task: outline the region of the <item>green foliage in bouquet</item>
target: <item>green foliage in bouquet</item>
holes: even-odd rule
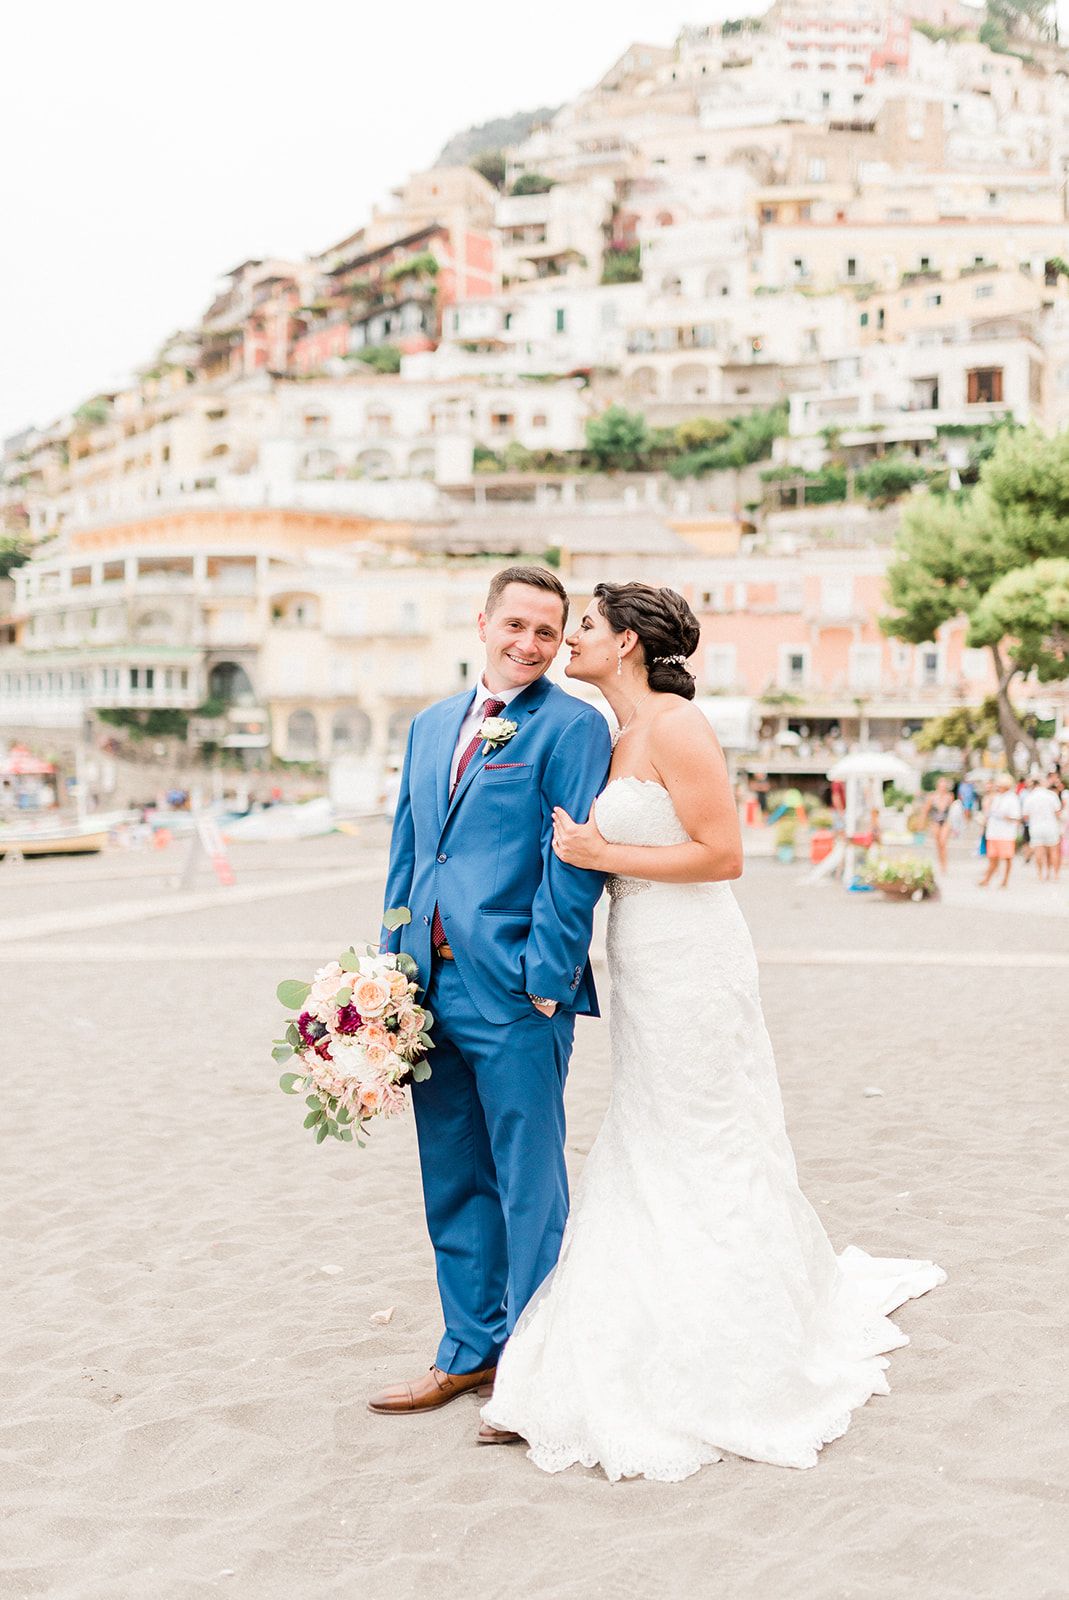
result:
[[[282,980],[275,992],[281,1005],[299,1014],[273,1043],[272,1058],[280,1066],[296,1057],[302,1070],[283,1072],[278,1087],[288,1095],[306,1094],[307,1115],[303,1121],[319,1145],[329,1137],[365,1147],[360,1135],[375,1115],[396,1115],[404,1106],[403,1086],[427,1080],[432,1072],[424,1056],[435,1047],[430,1032],[435,1018],[414,999],[419,976],[416,962],[403,951],[383,962],[379,948],[368,944],[363,954],[374,959],[361,969],[361,956],[352,946],[316,975],[314,984],[295,979]],[[412,921],[408,907],[387,910],[382,921],[391,932]],[[390,986],[399,972],[405,981],[399,993]]]

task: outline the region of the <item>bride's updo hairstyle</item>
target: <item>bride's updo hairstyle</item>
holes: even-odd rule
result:
[[[638,637],[642,648],[650,689],[664,693],[672,693],[689,700],[695,696],[695,680],[685,663],[697,650],[700,638],[699,624],[689,605],[679,594],[668,588],[658,588],[639,582],[623,584],[601,583],[594,588],[593,596],[610,627],[616,634],[631,629]]]

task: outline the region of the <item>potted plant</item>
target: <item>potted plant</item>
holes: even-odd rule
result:
[[[793,814],[786,814],[780,818],[775,825],[773,834],[777,857],[780,861],[789,862],[794,860],[798,826],[796,818]]]
[[[868,868],[865,875],[868,882],[888,898],[895,899],[906,899],[917,902],[939,896],[931,862],[918,857],[900,857],[895,859],[885,859]]]
[[[810,861],[815,864],[823,860],[833,851],[835,838],[834,827],[835,816],[831,810],[818,806],[808,815],[809,831]]]

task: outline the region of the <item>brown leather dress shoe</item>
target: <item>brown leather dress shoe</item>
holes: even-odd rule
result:
[[[466,1374],[448,1374],[432,1365],[427,1375],[411,1384],[398,1384],[390,1386],[371,1397],[368,1403],[368,1410],[382,1414],[409,1414],[429,1411],[439,1408],[463,1394],[476,1391],[481,1398],[490,1398],[496,1368],[490,1368]]]
[[[495,1429],[486,1422],[482,1422],[477,1433],[477,1443],[481,1445],[505,1445],[522,1442],[521,1435],[515,1432]]]

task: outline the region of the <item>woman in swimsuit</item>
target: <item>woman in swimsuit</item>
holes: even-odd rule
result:
[[[950,834],[950,812],[954,796],[947,779],[940,775],[934,792],[928,795],[924,803],[924,819],[935,846],[939,869],[944,875],[947,871],[947,846]]]

